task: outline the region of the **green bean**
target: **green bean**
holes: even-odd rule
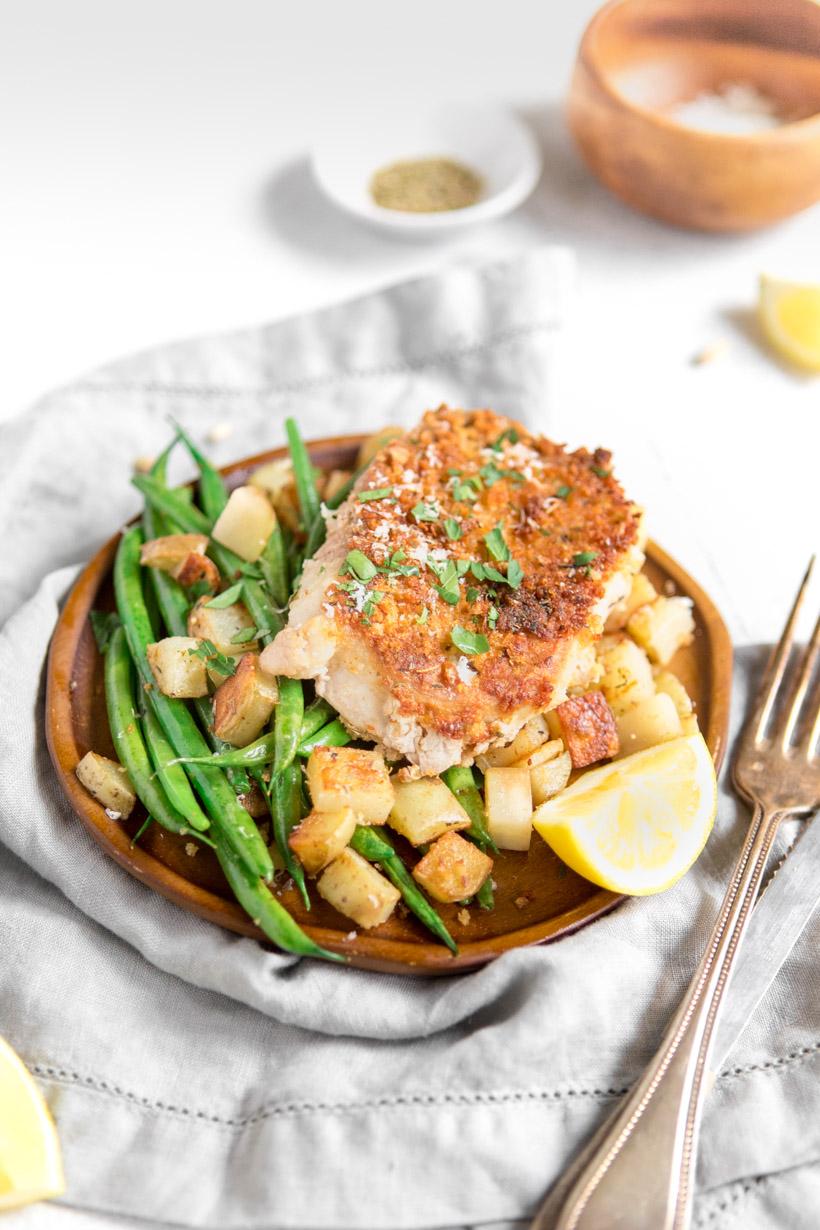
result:
[[[291,833],[301,820],[302,812],[301,783],[301,769],[297,764],[290,764],[282,772],[273,774],[268,789],[268,798],[270,803],[275,842],[284,862],[286,869],[298,887],[306,909],[310,910],[310,902],[306,887],[303,869],[290,847],[289,838]]]
[[[179,764],[201,764],[222,767],[262,767],[273,762],[275,736],[275,732],[269,732],[241,748],[226,747],[224,751],[209,756],[195,757],[177,757]]]
[[[274,715],[275,748],[274,755],[274,774],[281,774],[293,763],[299,745],[304,706],[302,681],[283,676],[278,678],[279,696]]]
[[[148,815],[136,833],[131,839],[130,846],[133,848],[147,830],[153,821],[153,816]]]
[[[392,845],[384,830],[379,826],[357,826],[350,844],[354,850],[369,861],[379,863],[388,877],[399,890],[407,906],[425,926],[456,955],[458,949],[443,920],[421,891]]]
[[[337,716],[337,712],[329,702],[321,697],[316,697],[305,709],[300,732],[300,743],[308,738],[327,723]]]
[[[345,746],[351,742],[352,736],[339,719],[335,719],[308,737],[300,740],[297,747],[297,755],[304,757],[308,756],[316,747],[340,747]]]
[[[279,608],[284,608],[287,604],[290,594],[289,578],[283,537],[281,528],[278,521],[268,539],[258,563],[264,580],[273,600]]]
[[[140,729],[137,717],[132,664],[123,627],[118,627],[113,633],[105,656],[104,681],[109,724],[114,746],[120,761],[127,772],[135,791],[148,812],[165,828],[172,832],[183,835],[190,832],[190,826],[185,817],[176,810],[155,778]]]
[[[223,478],[219,472],[202,452],[179,424],[172,420],[178,438],[184,445],[199,470],[199,483],[200,497],[205,514],[214,523],[220,516],[228,501],[228,494]]]
[[[143,718],[143,729],[149,754],[155,769],[157,777],[170,801],[180,814],[185,817],[193,830],[204,831],[210,828],[210,822],[198,804],[184,769],[174,761],[174,750],[168,742],[152,708],[147,705]]]
[[[243,583],[243,600],[257,628],[263,630],[258,638],[263,645],[267,645],[284,625],[284,621],[279,613],[272,605],[263,588],[255,579],[246,577]]]
[[[489,911],[494,909],[494,891],[492,878],[492,874],[489,874],[484,882],[476,893],[475,899],[480,908],[484,910]]]
[[[313,524],[315,517],[320,514],[320,502],[316,486],[313,467],[295,420],[289,417],[285,422],[285,427],[292,464],[294,477],[300,509],[303,529],[308,533]]]
[[[483,849],[490,849],[497,854],[497,848],[486,826],[486,817],[483,802],[476,786],[471,767],[454,764],[440,775],[470,818],[471,824],[466,833],[473,841]]]
[[[156,509],[171,521],[183,532],[210,535],[213,523],[202,511],[180,498],[179,492],[168,489],[148,475],[137,474],[132,477],[132,483]],[[225,578],[231,582],[238,576],[254,575],[254,568],[228,548],[211,539],[208,550]]]
[[[148,568],[149,582],[155,594],[161,615],[170,635],[186,637],[189,601],[181,585],[165,572],[155,568]],[[212,729],[212,716],[211,703],[205,696],[194,700],[193,705],[208,742],[215,751],[220,752],[230,747],[215,736]],[[150,501],[146,500],[143,516],[143,523],[147,539],[162,536],[166,529],[162,516]],[[240,796],[247,795],[252,787],[247,774],[238,767],[229,769],[228,776],[235,793]]]
[[[311,559],[325,541],[327,526],[321,510],[311,523],[304,551],[304,560]],[[333,511],[339,508],[350,495],[359,476],[362,472],[362,467],[352,474],[345,484],[331,497],[324,502],[327,509]]]
[[[117,606],[131,653],[161,725],[177,756],[207,755],[207,745],[185,703],[165,696],[157,688],[147,657],[146,651],[152,635],[142,591],[139,556],[142,533],[137,527],[124,531],[115,560],[114,577]],[[192,765],[188,770],[192,783],[212,821],[216,834],[224,839],[252,872],[264,878],[272,878],[273,868],[269,853],[250,817],[238,801],[220,769]]]
[[[317,957],[336,962],[345,962],[346,958],[323,949],[307,936],[273,894],[260,879],[254,877],[236,857],[233,851],[218,841],[217,854],[227,880],[238,901],[254,922],[278,948],[300,955]]]

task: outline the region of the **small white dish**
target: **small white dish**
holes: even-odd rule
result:
[[[312,152],[312,167],[317,183],[330,199],[344,210],[376,226],[409,235],[429,235],[464,228],[505,215],[522,203],[535,187],[541,171],[541,157],[536,141],[527,126],[508,110],[484,105],[451,105],[427,112],[397,112],[374,105],[372,111],[356,120],[346,115],[344,125],[336,124],[323,135]],[[430,157],[452,158],[479,174],[484,184],[481,198],[473,205],[459,209],[428,213],[398,211],[377,205],[369,192],[373,173],[395,162]]]

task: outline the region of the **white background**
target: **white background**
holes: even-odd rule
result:
[[[0,416],[15,413],[44,391],[120,354],[175,338],[271,319],[464,258],[489,257],[544,242],[569,243],[580,260],[579,296],[566,347],[561,420],[548,426],[559,438],[613,446],[629,489],[648,505],[653,531],[713,592],[739,640],[774,636],[816,533],[820,382],[787,371],[761,347],[752,313],[760,271],[820,277],[820,215],[817,210],[754,237],[712,237],[677,231],[629,212],[590,179],[571,147],[560,112],[580,34],[595,0],[417,0],[411,5],[359,0],[275,4],[272,0],[129,0],[30,0],[4,9],[0,54],[0,118],[3,186],[0,237]],[[328,119],[415,98],[420,104],[451,99],[502,99],[524,111],[542,138],[546,171],[533,199],[513,217],[455,240],[420,246],[368,231],[324,202],[310,179],[305,153]],[[692,354],[720,338],[731,343],[725,358],[707,367],[692,367]]]

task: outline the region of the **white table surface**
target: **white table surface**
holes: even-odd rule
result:
[[[105,0],[31,0],[6,10],[0,50],[0,121],[5,179],[0,247],[3,360],[0,366],[0,416],[15,413],[44,391],[116,356],[172,339],[275,318],[468,257],[489,257],[551,240],[574,247],[580,268],[578,304],[566,342],[561,419],[550,430],[572,442],[611,445],[628,488],[649,507],[652,533],[692,569],[720,603],[738,640],[774,636],[816,533],[820,382],[789,372],[760,347],[752,313],[760,271],[820,277],[820,212],[816,209],[773,230],[748,237],[715,237],[677,231],[630,212],[589,177],[572,148],[559,113],[579,36],[596,0],[421,1],[401,6],[374,0],[277,5],[265,0],[143,0],[113,5]],[[372,106],[382,109],[416,95],[421,102],[499,97],[524,110],[542,137],[546,170],[532,201],[510,218],[456,239],[422,245],[378,234],[339,214],[320,196],[309,175],[305,153],[328,116]],[[722,360],[698,369],[690,364],[696,351],[723,338],[730,346]]]

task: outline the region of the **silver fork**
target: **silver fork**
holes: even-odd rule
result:
[[[790,816],[808,816],[820,804],[820,694],[820,685],[811,686],[820,650],[820,618],[792,683],[786,682],[797,620],[812,570],[812,558],[779,643],[771,657],[753,711],[740,738],[732,775],[737,789],[753,806],[751,822],[705,953],[656,1054],[634,1088],[600,1129],[549,1195],[532,1224],[532,1230],[684,1230],[690,1223],[694,1166],[702,1102],[706,1093],[710,1043],[731,969],[760,889],[763,872],[779,825]]]

